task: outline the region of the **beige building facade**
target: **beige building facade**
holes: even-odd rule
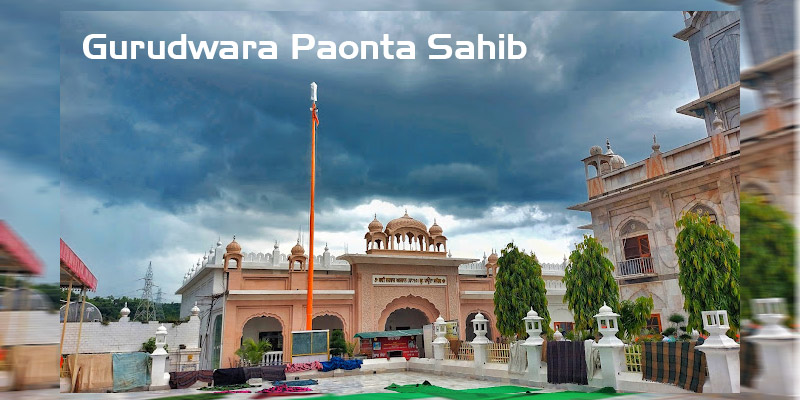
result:
[[[615,274],[620,287],[620,299],[631,300],[641,296],[654,298],[654,309],[649,327],[660,330],[666,327],[668,316],[674,313],[683,313],[683,299],[678,282],[678,262],[675,252],[675,243],[678,232],[675,223],[685,213],[690,211],[709,215],[714,222],[727,228],[739,243],[740,137],[739,98],[739,12],[684,12],[685,28],[673,36],[688,43],[694,66],[699,98],[676,109],[678,113],[705,120],[706,132],[698,132],[698,140],[668,151],[662,152],[656,136],[652,137],[651,152],[648,158],[629,165],[620,155],[615,154],[607,141],[605,152],[600,146],[593,146],[583,161],[586,173],[588,200],[569,209],[590,212],[592,223],[581,228],[591,229],[594,235],[608,250],[607,256],[615,265]]]

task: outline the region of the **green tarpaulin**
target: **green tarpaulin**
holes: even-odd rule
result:
[[[113,392],[122,392],[149,386],[150,384],[150,368],[149,366],[150,358],[148,354],[143,352],[135,353],[112,353]]]
[[[422,329],[410,329],[408,330],[382,331],[376,332],[363,332],[355,334],[354,337],[358,337],[364,339],[368,339],[386,337],[396,337],[411,336],[422,335],[423,331]]]

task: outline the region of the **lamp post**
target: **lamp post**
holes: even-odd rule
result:
[[[615,313],[611,307],[604,303],[597,314],[594,316],[597,320],[599,330],[603,337],[593,347],[597,347],[601,363],[602,384],[617,389],[621,372],[626,370],[624,351],[624,343],[615,335],[619,331],[618,324],[618,320],[619,314]],[[592,381],[593,377],[590,376],[587,378]]]
[[[740,393],[739,344],[725,334],[730,328],[727,310],[701,311],[704,329],[710,334],[703,344],[694,348],[705,353],[707,362],[710,384],[712,393]]]
[[[539,384],[546,381],[546,374],[542,374],[541,363],[541,353],[544,342],[540,336],[542,332],[542,324],[543,318],[539,316],[537,312],[531,308],[524,319],[525,327],[528,337],[522,345],[526,351],[528,368],[525,376],[534,384]]]

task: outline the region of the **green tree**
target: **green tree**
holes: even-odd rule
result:
[[[620,314],[619,321],[620,329],[626,340],[631,341],[640,335],[642,331],[646,326],[652,312],[654,305],[652,297],[639,297],[634,300],[621,300],[619,314]]]
[[[795,306],[795,256],[794,252],[795,234],[791,220],[787,213],[775,206],[768,204],[764,198],[743,193],[741,197],[740,211],[741,225],[741,274],[740,289],[742,313],[743,318],[751,318],[751,299],[779,297],[787,300],[787,309],[794,314]]]
[[[271,344],[267,341],[261,341],[257,342],[251,338],[245,338],[240,348],[236,350],[235,354],[242,359],[248,362],[252,365],[256,365],[261,363],[264,354],[271,350]]]
[[[330,347],[330,354],[334,356],[339,356],[347,353],[347,343],[344,337],[343,331],[338,329],[334,329],[331,334]]]
[[[608,251],[598,240],[591,236],[585,234],[583,241],[577,244],[575,250],[570,254],[569,261],[563,280],[566,287],[565,300],[574,317],[576,330],[596,332],[597,324],[595,316],[604,303],[616,311],[620,310],[618,285],[613,275],[614,267],[612,263],[605,255]]]
[[[549,330],[550,315],[547,306],[546,291],[540,264],[533,253],[528,254],[518,249],[513,243],[509,243],[502,251],[497,263],[498,267],[495,286],[494,301],[494,313],[497,319],[496,327],[501,334],[507,337],[511,337],[515,335],[520,338],[526,337],[523,319],[531,308],[537,311],[543,319],[543,329]]]
[[[709,216],[691,212],[684,214],[675,224],[680,229],[676,241],[676,254],[678,258],[679,271],[678,282],[685,300],[684,307],[688,314],[687,330],[703,328],[701,312],[720,309],[727,310],[732,328],[738,331],[739,323],[739,281],[740,259],[739,249],[736,245],[730,232],[721,226],[711,223]]]

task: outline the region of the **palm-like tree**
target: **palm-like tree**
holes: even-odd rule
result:
[[[243,342],[241,347],[235,352],[235,354],[252,365],[256,365],[261,362],[265,353],[271,350],[271,344],[267,341],[261,341],[257,342],[251,338],[246,338]]]

